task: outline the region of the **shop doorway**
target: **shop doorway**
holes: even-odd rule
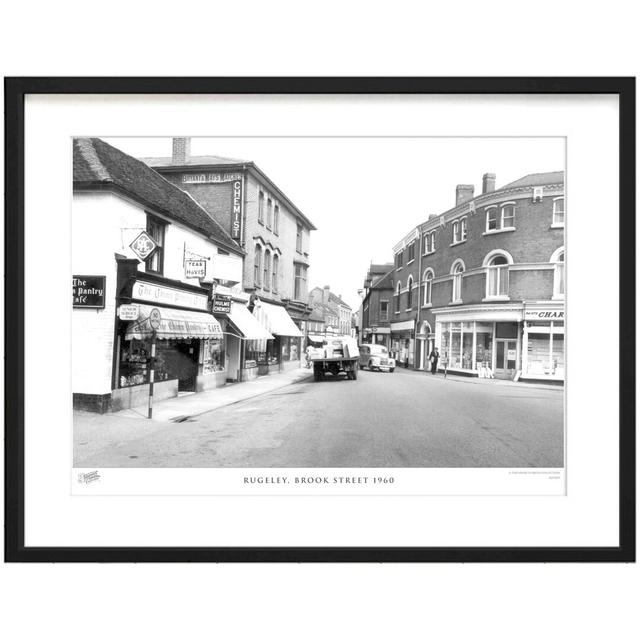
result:
[[[176,345],[176,350],[179,354],[177,359],[178,387],[178,392],[192,392],[196,391],[196,382],[198,370],[198,360],[199,352],[197,340],[179,341]]]
[[[517,340],[496,339],[496,362],[495,377],[502,379],[513,379],[516,370],[517,358]]]

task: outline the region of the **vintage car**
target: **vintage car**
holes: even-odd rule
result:
[[[386,371],[393,372],[396,365],[395,360],[389,356],[388,350],[385,346],[373,344],[364,344],[360,346],[359,369],[367,367],[371,370]]]

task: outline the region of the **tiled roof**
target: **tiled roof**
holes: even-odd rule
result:
[[[211,166],[222,165],[246,164],[250,161],[234,158],[215,156],[190,156],[185,160],[175,164],[172,157],[145,157],[139,159],[151,167],[190,166],[211,165]]]
[[[104,185],[112,185],[126,192],[129,196],[143,204],[201,233],[221,245],[237,253],[244,252],[218,222],[213,219],[201,206],[186,193],[168,181],[144,163],[126,154],[98,138],[75,138],[73,146],[73,179],[75,188],[88,188]]]
[[[553,184],[564,183],[564,171],[555,171],[557,172],[539,173],[529,174],[513,182],[501,187],[497,191],[505,189],[530,186],[541,186],[549,184]]]

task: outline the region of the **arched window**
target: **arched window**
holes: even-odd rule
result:
[[[412,307],[413,291],[413,277],[409,276],[407,283],[407,310],[411,309]]]
[[[262,282],[264,290],[269,290],[270,286],[271,274],[271,252],[267,249],[264,254],[264,261],[263,278]]]
[[[465,269],[464,263],[460,260],[457,260],[452,266],[451,272],[453,275],[452,298],[452,302],[462,302],[462,274],[464,273]]]
[[[508,297],[509,293],[509,265],[513,264],[513,260],[510,254],[505,251],[500,250],[496,250],[488,253],[483,262],[483,266],[487,268],[486,285],[486,298],[494,298],[498,297],[503,298]]]
[[[564,226],[565,215],[564,206],[564,197],[559,197],[554,199],[553,204],[553,211],[552,226],[556,226],[560,227]]]
[[[279,257],[276,253],[273,256],[272,286],[272,292],[278,292],[279,262]]]
[[[401,284],[399,280],[396,287],[395,300],[395,311],[396,313],[400,311],[400,300]]]
[[[434,277],[434,273],[432,269],[427,269],[423,275],[423,298],[422,305],[430,305],[432,301],[432,282]]]
[[[565,294],[565,257],[564,246],[555,251],[551,258],[551,262],[555,263],[554,274],[554,283],[553,298],[559,299],[563,299]]]
[[[261,282],[260,279],[261,274],[262,258],[262,248],[259,244],[255,246],[254,261],[254,283],[256,287],[259,287]]]

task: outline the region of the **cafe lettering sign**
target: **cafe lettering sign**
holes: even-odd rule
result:
[[[554,309],[525,309],[524,316],[525,314],[525,320],[550,320],[548,321],[556,320],[563,321],[565,317],[565,313],[564,310]]]
[[[153,252],[157,246],[156,242],[152,239],[146,231],[142,231],[129,246],[135,254],[141,261],[145,261]]]
[[[132,298],[139,300],[165,304],[207,311],[208,302],[208,298],[206,294],[194,293],[160,285],[157,285],[142,281],[136,281],[133,286],[132,291]]]
[[[74,275],[72,279],[72,292],[73,308],[105,309],[105,294],[106,276],[84,275]]]
[[[185,278],[204,278],[206,274],[206,261],[203,259],[189,259],[185,261]]]
[[[219,294],[215,294],[213,300],[213,313],[230,313],[231,309],[231,296],[227,295]]]

